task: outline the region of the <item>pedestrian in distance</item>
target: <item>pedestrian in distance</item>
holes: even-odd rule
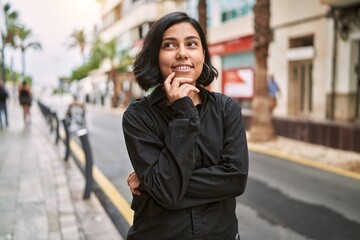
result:
[[[75,93],[73,96],[73,101],[70,103],[66,112],[66,116],[68,120],[69,126],[69,131],[73,133],[81,129],[82,129],[86,128],[85,113],[85,106],[83,103],[79,101],[78,97]]]
[[[9,96],[9,95],[6,89],[5,88],[4,84],[2,80],[0,80],[0,128],[3,128],[3,124],[4,126],[2,119],[2,115],[4,115],[5,119],[4,124],[5,122],[5,124],[7,128],[9,124],[8,119],[7,104],[7,100]]]
[[[244,193],[248,174],[248,150],[245,129],[240,106],[235,100],[220,93],[211,92],[205,88],[218,76],[218,72],[211,64],[210,55],[205,35],[198,22],[183,12],[174,12],[160,18],[151,28],[146,36],[142,47],[135,59],[133,66],[135,78],[141,88],[147,90],[154,87],[153,91],[147,96],[132,102],[125,111],[123,117],[123,131],[128,152],[134,171],[129,174],[127,181],[133,196],[131,207],[134,211],[133,223],[128,232],[127,239],[214,239],[229,240],[240,239],[238,232],[238,222],[235,211],[237,197]]]
[[[24,80],[19,86],[18,88],[19,102],[22,107],[23,111],[23,115],[24,123],[26,124],[30,124],[31,122],[31,115],[30,110],[32,103],[32,97],[33,99],[31,88],[29,84]]]
[[[269,96],[271,112],[272,112],[277,105],[277,96],[281,94],[280,89],[273,75],[269,75],[271,76],[268,79],[268,96]]]

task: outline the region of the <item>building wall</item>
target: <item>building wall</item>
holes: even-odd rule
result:
[[[360,29],[355,29],[351,34],[349,38],[345,40],[338,38],[338,44],[335,85],[335,108],[334,115],[335,119],[340,120],[354,120],[359,119],[359,109],[357,115],[356,117],[356,108],[359,108],[359,103],[357,103],[358,99],[356,97],[357,92],[358,77],[360,65],[359,66],[360,53],[359,49],[360,45]]]
[[[357,62],[359,53],[360,29],[353,29],[350,33],[349,40],[342,40],[338,37],[335,43],[334,21],[328,14],[331,6],[322,4],[320,0],[271,0],[271,27],[273,31],[273,40],[269,46],[268,73],[274,75],[282,92],[273,115],[281,117],[293,116],[300,118],[319,120],[328,119],[333,110],[334,120],[353,120],[355,116],[357,77],[353,70],[354,66]],[[222,9],[228,2],[238,7],[240,2],[235,3],[228,0],[208,0],[208,39],[213,65],[219,70],[219,77],[211,86],[212,90],[222,92],[226,81],[226,73],[233,65],[233,69],[253,68],[255,63],[249,60],[253,54],[253,46],[241,46],[250,37],[254,34],[252,13],[222,22]],[[111,26],[103,30],[101,35],[104,41],[108,41],[116,37],[122,49],[134,47],[134,41],[133,30],[142,25],[153,22],[165,14],[177,10],[194,13],[194,9],[189,11],[189,6],[196,6],[197,0],[171,1],[139,0],[134,3],[130,0],[103,0],[103,6],[102,11],[104,15],[108,14],[116,5],[121,4],[121,18]],[[311,109],[296,113],[297,103],[294,99],[294,92],[299,89],[294,89],[289,68],[300,60],[310,62],[311,67],[312,91],[310,95]],[[305,36],[312,36],[311,46],[295,48],[289,43],[294,40]],[[255,3],[250,0],[242,0],[241,4]],[[334,95],[334,105],[332,105],[332,95]],[[332,59],[336,58],[335,65]]]
[[[360,118],[356,114],[356,107],[359,108],[359,104],[356,103],[357,86],[358,76],[355,71],[359,60],[360,32],[360,27],[352,27],[348,39],[343,40],[335,30],[335,22],[330,14],[331,6],[326,4],[322,4],[320,0],[307,0],[303,1],[289,0],[273,0],[271,3],[271,26],[274,32],[274,41],[270,44],[268,61],[269,65],[269,73],[275,75],[283,92],[281,99],[279,99],[278,106],[275,110],[274,114],[278,116],[285,116],[294,115],[294,106],[291,106],[291,102],[289,96],[293,97],[293,93],[295,90],[291,88],[289,68],[290,61],[289,56],[290,49],[289,40],[304,35],[313,34],[314,38],[313,47],[314,55],[310,58],[313,64],[312,76],[313,80],[313,91],[312,95],[313,105],[312,111],[304,114],[295,114],[296,117],[321,120],[330,119],[342,121],[353,121]]]
[[[319,3],[318,1],[310,0],[301,1],[291,0],[277,0],[271,2],[271,26],[273,30],[273,40],[269,47],[268,68],[268,73],[274,75],[281,89],[281,96],[278,100],[278,105],[273,114],[280,116],[288,116],[290,107],[289,104],[289,96],[294,92],[289,83],[289,62],[294,61],[311,60],[313,65],[312,77],[313,81],[312,90],[312,111],[300,116],[307,118],[324,119],[326,115],[326,95],[330,88],[331,74],[331,66],[328,59],[331,59],[332,40],[329,31],[331,23],[326,16],[328,7]],[[290,56],[290,39],[300,38],[303,36],[309,36],[313,34],[313,56],[302,56],[300,52],[297,56]]]
[[[110,28],[102,30],[101,36],[104,41],[108,41],[116,37],[128,34],[135,27],[147,22],[154,22],[164,15],[170,12],[177,10],[186,10],[186,1],[143,1],[137,1],[133,4],[131,4],[131,0],[123,0],[121,4],[122,4],[122,16],[120,20],[115,22]]]
[[[239,37],[253,35],[254,32],[253,27],[253,14],[251,14],[244,17],[239,18],[231,21],[208,28],[208,40],[209,44],[212,44],[239,38]],[[221,13],[217,12],[219,11],[214,11],[212,14],[216,15]]]
[[[219,72],[219,78],[211,84],[211,90],[225,93],[232,95],[225,89],[231,89],[237,91],[241,97],[236,97],[241,102],[243,107],[249,108],[251,99],[252,98],[247,96],[253,91],[253,83],[249,90],[249,84],[244,85],[239,83],[240,79],[244,79],[243,76],[249,76],[249,69],[253,72],[254,64],[254,57],[252,43],[252,37],[254,33],[253,26],[253,15],[251,11],[243,16],[239,16],[224,22],[222,20],[222,7],[228,7],[230,3],[240,8],[248,4],[253,4],[255,1],[243,0],[240,2],[230,2],[227,0],[210,0],[208,3],[208,18],[211,19],[208,26],[208,41],[213,64]],[[235,80],[230,79],[229,76],[233,76]],[[240,93],[244,86],[246,90]],[[247,79],[253,80],[253,76]]]
[[[299,1],[295,0],[271,0],[271,26],[275,28],[280,25],[287,24],[295,22],[314,17],[315,16],[326,14],[329,8],[326,4],[321,4],[319,0],[303,0]]]

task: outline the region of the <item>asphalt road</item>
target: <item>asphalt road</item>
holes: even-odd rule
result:
[[[250,152],[250,173],[247,188],[244,195],[238,197],[237,212],[241,240],[300,240],[304,239],[323,240],[360,240],[360,181],[298,164],[269,156]],[[106,111],[99,108],[89,107],[87,113],[87,120],[90,140],[92,147],[95,165],[108,177],[127,201],[131,202],[131,195],[126,182],[127,177],[132,167],[126,151],[121,124],[121,113]]]

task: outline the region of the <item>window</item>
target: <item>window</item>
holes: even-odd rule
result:
[[[137,40],[145,38],[146,35],[150,28],[153,24],[153,22],[145,22],[147,23],[143,23],[143,24],[136,27],[131,30],[132,37],[132,41],[137,41]]]
[[[245,16],[251,13],[253,9],[254,3],[255,5],[255,0],[240,0],[236,1],[230,0],[221,0],[220,6],[221,8],[221,21],[224,22],[237,18]]]
[[[103,16],[102,21],[104,29],[105,29],[112,26],[112,25],[116,23],[116,21],[120,20],[121,16],[121,4],[119,4],[115,6],[110,12]]]
[[[314,37],[313,35],[309,35],[307,36],[300,37],[296,38],[293,38],[289,40],[289,48],[293,48],[304,47],[313,46]]]

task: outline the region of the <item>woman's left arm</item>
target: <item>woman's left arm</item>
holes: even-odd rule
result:
[[[242,194],[245,190],[247,180],[249,163],[246,133],[240,106],[234,100],[230,99],[227,102],[225,110],[224,141],[223,151],[221,155],[220,164],[207,167],[196,169],[192,175],[186,192],[178,207],[183,208],[217,201],[238,196]]]

